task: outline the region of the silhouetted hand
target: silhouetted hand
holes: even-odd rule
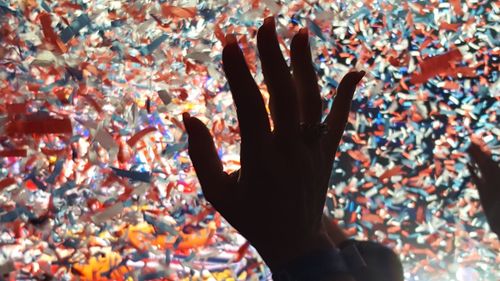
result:
[[[475,171],[473,166],[469,164],[469,169],[474,182],[476,185],[479,193],[481,204],[489,224],[493,232],[495,232],[500,238],[500,167],[480,146],[473,142],[470,146],[468,151],[473,161],[479,169],[480,175]]]
[[[262,96],[247,66],[243,55],[234,36],[228,34],[223,52],[223,66],[236,107],[241,137],[241,169],[231,174],[226,173],[219,158],[210,132],[200,120],[184,113],[183,118],[189,137],[189,153],[206,199],[254,246],[271,268],[282,265],[295,258],[318,249],[333,247],[327,236],[321,219],[330,175],[335,154],[347,121],[351,102],[357,83],[364,77],[364,72],[350,72],[342,79],[330,113],[326,119],[330,131],[319,138],[305,139],[301,133],[300,122],[313,126],[322,120],[322,103],[309,47],[307,29],[302,29],[293,37],[291,45],[291,74],[280,50],[273,17],[266,19],[257,34],[257,43],[264,77],[270,96],[270,109],[274,127],[272,131]]]
[[[337,246],[350,239],[348,235],[338,224],[337,220],[326,213],[324,213],[322,219],[323,224],[330,240]]]

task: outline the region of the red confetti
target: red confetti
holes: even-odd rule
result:
[[[11,150],[0,150],[0,157],[26,157],[27,155],[27,150],[25,149],[13,149]]]
[[[0,181],[0,191],[9,186],[16,183],[16,180],[13,178],[6,178],[1,180]]]
[[[157,130],[157,128],[153,127],[150,127],[146,128],[137,133],[128,140],[127,139],[127,144],[131,147],[132,147],[141,139],[147,134],[153,132]]]
[[[60,134],[72,133],[72,126],[71,121],[67,118],[59,119],[51,117],[44,118],[40,118],[37,120],[33,120],[13,121],[8,125],[7,129],[8,135],[23,134],[55,134],[62,133]]]
[[[387,178],[389,178],[391,177],[402,173],[402,167],[400,166],[396,166],[384,172],[379,178],[380,181],[382,181]]]
[[[245,255],[248,250],[250,243],[247,241],[239,248],[237,252],[237,256],[235,260],[235,262],[239,262]]]
[[[461,0],[450,0],[450,2],[452,6],[454,11],[457,15],[461,16],[463,15],[463,11],[461,5]]]
[[[60,52],[65,53],[69,50],[66,46],[55,32],[51,26],[52,22],[50,14],[43,12],[42,12],[39,17],[43,29],[43,33],[47,41],[55,46]]]
[[[450,64],[459,60],[462,59],[462,55],[458,49],[455,49],[450,52],[425,59],[420,65],[421,73],[419,74],[413,74],[410,81],[414,84],[418,84],[426,82],[430,78],[439,74],[454,73],[450,70],[452,69]]]

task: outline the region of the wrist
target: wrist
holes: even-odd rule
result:
[[[301,257],[306,256],[319,251],[335,249],[335,245],[331,242],[326,233],[322,233],[303,239],[286,242],[286,239],[276,239],[276,241],[271,241],[272,245],[266,246],[256,246],[257,250],[271,270],[274,271],[278,268],[280,268],[294,260]]]
[[[322,281],[345,280],[353,280],[347,263],[345,262],[344,257],[340,250],[330,243],[328,247],[309,247],[307,251],[279,266],[271,267],[272,274],[275,281],[307,281],[311,280]]]
[[[339,245],[350,239],[346,233],[345,233],[343,229],[339,226],[337,221],[333,218],[331,218],[325,213],[323,216],[323,224],[330,239],[339,249]]]

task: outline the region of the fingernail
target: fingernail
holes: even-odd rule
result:
[[[187,126],[186,124],[190,117],[190,114],[187,112],[183,112],[182,115],[182,117],[184,125],[186,128],[187,130]]]
[[[273,16],[270,16],[264,19],[264,25],[269,26],[271,28],[275,28],[275,21]]]
[[[303,27],[305,28],[301,28],[298,33],[299,33],[299,35],[304,37],[308,45],[308,33],[309,31],[307,27]]]
[[[233,44],[237,44],[237,40],[235,36],[232,34],[226,34],[225,39],[226,43],[225,46],[231,45]]]
[[[481,151],[481,149],[476,143],[472,142],[471,143],[468,148],[467,151],[470,153],[475,154],[480,151]]]
[[[366,73],[365,71],[359,71],[357,74],[358,81],[355,83],[358,84],[360,82]]]

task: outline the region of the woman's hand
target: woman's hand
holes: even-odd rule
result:
[[[301,29],[291,41],[291,74],[280,50],[273,17],[268,17],[257,33],[257,42],[264,78],[270,97],[270,109],[274,127],[272,131],[264,102],[258,87],[247,66],[243,55],[234,36],[228,34],[223,52],[223,66],[236,107],[241,137],[241,169],[231,174],[226,173],[219,158],[210,132],[199,119],[183,114],[185,126],[189,136],[189,153],[206,199],[256,248],[270,267],[280,266],[297,257],[318,249],[333,247],[327,236],[322,223],[322,213],[335,154],[347,122],[351,102],[357,83],[364,77],[364,72],[350,72],[342,80],[338,88],[337,95],[326,121],[329,129],[325,135],[301,134],[301,123],[313,127],[320,123],[322,115],[322,103],[309,47],[307,29]]]
[[[338,224],[337,220],[326,213],[323,214],[322,221],[326,232],[332,243],[333,242],[337,247],[340,245],[344,242],[350,239],[348,235]]]
[[[489,224],[493,232],[495,232],[500,238],[500,166],[496,163],[493,160],[478,144],[472,142],[468,151],[474,163],[479,168],[480,176],[475,170],[473,166],[469,164],[469,169],[473,180],[477,187],[479,193],[481,204]]]

